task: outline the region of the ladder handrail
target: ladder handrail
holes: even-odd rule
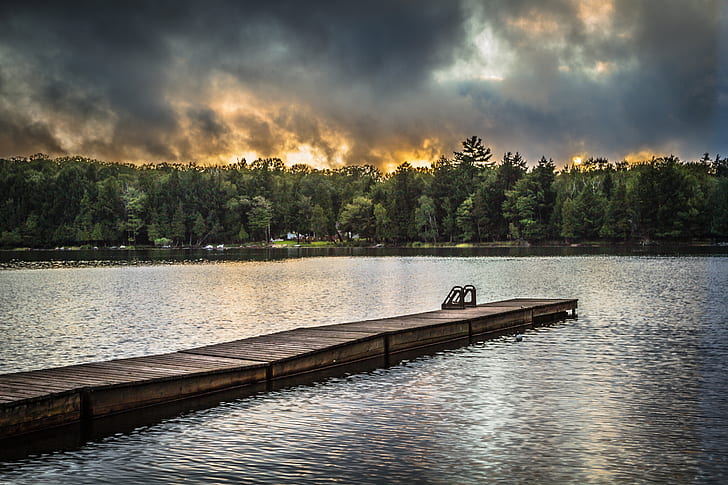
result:
[[[453,286],[441,306],[442,310],[449,309],[463,309],[467,307],[476,307],[476,288],[472,285],[466,285],[464,286]]]
[[[465,285],[463,288],[463,303],[465,307],[473,307],[477,306],[476,301],[476,288],[472,285]],[[470,295],[470,299],[466,298]]]

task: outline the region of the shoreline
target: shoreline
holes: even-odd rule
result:
[[[552,241],[530,243],[523,241],[502,241],[479,243],[431,243],[413,242],[402,244],[319,243],[308,243],[282,242],[278,241],[268,244],[242,244],[220,247],[197,246],[159,247],[149,245],[97,247],[74,246],[49,248],[18,247],[12,248],[0,248],[4,252],[18,252],[103,251],[123,252],[128,251],[214,251],[269,249],[349,249],[353,248],[372,249],[470,249],[489,248],[500,249],[523,248],[618,248],[683,247],[728,247],[728,242],[711,240],[652,240],[648,241],[622,241],[618,242],[602,241],[587,241],[575,243]]]
[[[591,256],[728,256],[728,244],[695,243],[675,243],[645,246],[619,244],[541,245],[523,246],[494,244],[474,246],[453,245],[427,246],[286,246],[228,247],[216,250],[207,250],[203,248],[167,248],[103,249],[93,250],[76,248],[54,249],[44,249],[0,250],[0,271],[106,267],[156,266],[220,264],[231,262],[260,261],[276,261],[294,258],[325,257],[487,257],[507,257],[518,258],[559,256],[568,257]]]

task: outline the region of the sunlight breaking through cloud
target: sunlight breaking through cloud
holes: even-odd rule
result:
[[[0,5],[0,157],[42,152],[54,155],[77,154],[115,161],[173,161],[226,162],[248,156],[281,158],[288,164],[304,162],[327,168],[360,162],[392,167],[406,160],[423,163],[452,154],[464,137],[479,134],[496,153],[518,150],[532,162],[544,154],[564,163],[576,152],[597,153],[616,159],[647,149],[656,153],[668,146],[684,159],[697,158],[704,152],[728,152],[725,138],[716,135],[728,120],[720,105],[726,97],[726,50],[719,47],[727,29],[725,5],[717,0],[692,3],[654,0],[631,3],[590,0],[482,2],[378,2],[365,6],[337,3],[325,9],[296,3],[265,5],[254,2],[220,2],[201,8],[196,2],[180,1],[170,10],[165,3],[75,5],[69,2],[35,5],[12,1]]]

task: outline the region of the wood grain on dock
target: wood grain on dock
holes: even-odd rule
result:
[[[78,421],[234,388],[248,386],[365,361],[375,362],[383,366],[395,361],[398,353],[409,352],[448,342],[468,342],[491,333],[532,325],[540,318],[564,316],[568,312],[574,313],[577,307],[577,299],[511,299],[455,310],[440,310],[410,315],[290,330],[165,354],[122,359],[0,375],[0,438],[16,435]]]

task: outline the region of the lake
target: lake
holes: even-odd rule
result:
[[[0,373],[172,351],[294,328],[436,310],[452,285],[475,284],[480,302],[517,297],[579,298],[579,318],[525,332],[522,343],[508,336],[405,361],[393,366],[225,401],[216,406],[181,413],[65,449],[14,459],[0,459],[0,483],[242,483],[725,483],[728,478],[728,262],[724,248],[644,252],[565,248],[554,250],[264,250],[202,254],[197,252],[0,253],[0,288]]]

